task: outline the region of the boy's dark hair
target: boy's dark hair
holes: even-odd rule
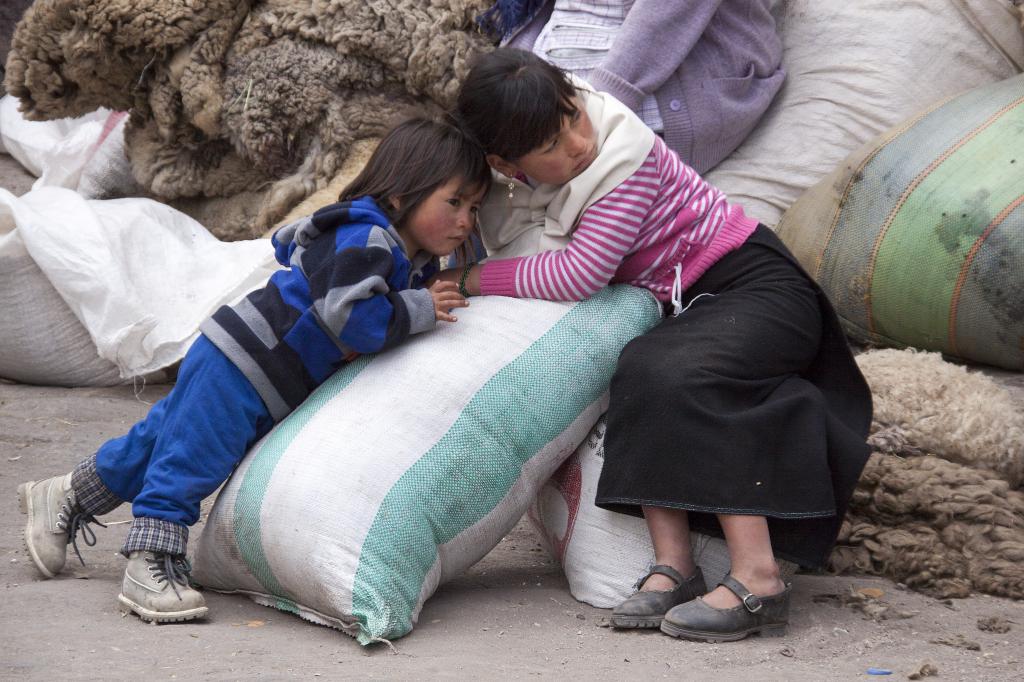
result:
[[[452,121],[440,121],[424,116],[418,116],[406,120],[394,127],[384,136],[358,176],[341,191],[338,200],[345,201],[369,195],[397,227],[437,188],[456,176],[462,179],[461,195],[468,195],[487,188],[491,182],[491,173],[479,144]],[[396,199],[399,204],[398,209],[393,206],[389,199]]]
[[[474,135],[488,154],[495,154],[512,163],[547,142],[560,131],[565,117],[574,115],[578,109],[574,100],[578,92],[563,71],[530,52],[511,48],[500,48],[478,58],[462,85],[457,99],[457,116],[461,124]]]

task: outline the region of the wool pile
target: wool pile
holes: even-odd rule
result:
[[[325,185],[342,166],[354,141],[379,136],[399,117],[414,107],[437,111],[450,105],[474,55],[492,46],[475,28],[474,18],[488,3],[484,0],[36,0],[17,27],[6,66],[6,90],[20,99],[23,115],[34,121],[81,115],[101,107],[132,112],[126,131],[126,150],[136,180],[154,196],[165,201],[193,197],[230,197],[258,191],[261,203],[256,220],[237,237],[259,234],[306,196]]]
[[[0,81],[4,77],[4,66],[10,47],[11,40],[15,27],[26,9],[31,4],[31,0],[5,0],[0,5]],[[1,83],[0,85],[0,96],[5,94]]]
[[[871,387],[875,402],[875,418],[869,443],[875,448],[853,496],[829,565],[834,572],[854,571],[886,576],[938,598],[965,597],[976,591],[1019,599],[1024,598],[1024,412],[1011,394],[990,377],[944,361],[938,353],[876,349],[858,356],[858,362]]]

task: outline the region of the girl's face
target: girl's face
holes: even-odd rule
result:
[[[539,183],[559,185],[567,183],[587,169],[597,156],[597,135],[580,99],[575,97],[576,113],[563,120],[561,129],[556,135],[514,162],[510,162],[492,154],[487,157],[491,166],[509,177],[514,177],[520,172]]]
[[[425,251],[438,257],[450,254],[469,237],[477,221],[477,212],[486,188],[481,188],[471,195],[460,195],[460,190],[464,190],[462,177],[455,177],[438,187],[409,214],[402,225],[396,228],[406,245],[407,252],[410,257],[419,251]]]

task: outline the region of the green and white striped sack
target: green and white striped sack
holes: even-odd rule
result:
[[[252,448],[219,494],[195,550],[193,576],[201,584],[219,591],[244,593],[259,602],[347,632],[364,644],[409,633],[425,600],[441,585],[486,555],[519,520],[542,485],[585,437],[607,406],[607,387],[623,346],[658,322],[661,308],[647,291],[615,285],[580,303],[558,303],[497,297],[476,297],[455,324],[445,324],[385,354],[362,357],[333,375],[297,410]]]

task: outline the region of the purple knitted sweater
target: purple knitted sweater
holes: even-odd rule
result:
[[[772,0],[635,0],[602,66],[590,73],[588,80],[596,89],[608,92],[637,112],[647,94],[654,94],[664,126],[664,138],[669,147],[700,174],[706,172],[733,151],[752,130],[781,86],[786,74],[781,67],[782,46],[769,10]],[[507,45],[529,51],[551,14],[554,3],[550,0],[533,19],[513,33]]]

